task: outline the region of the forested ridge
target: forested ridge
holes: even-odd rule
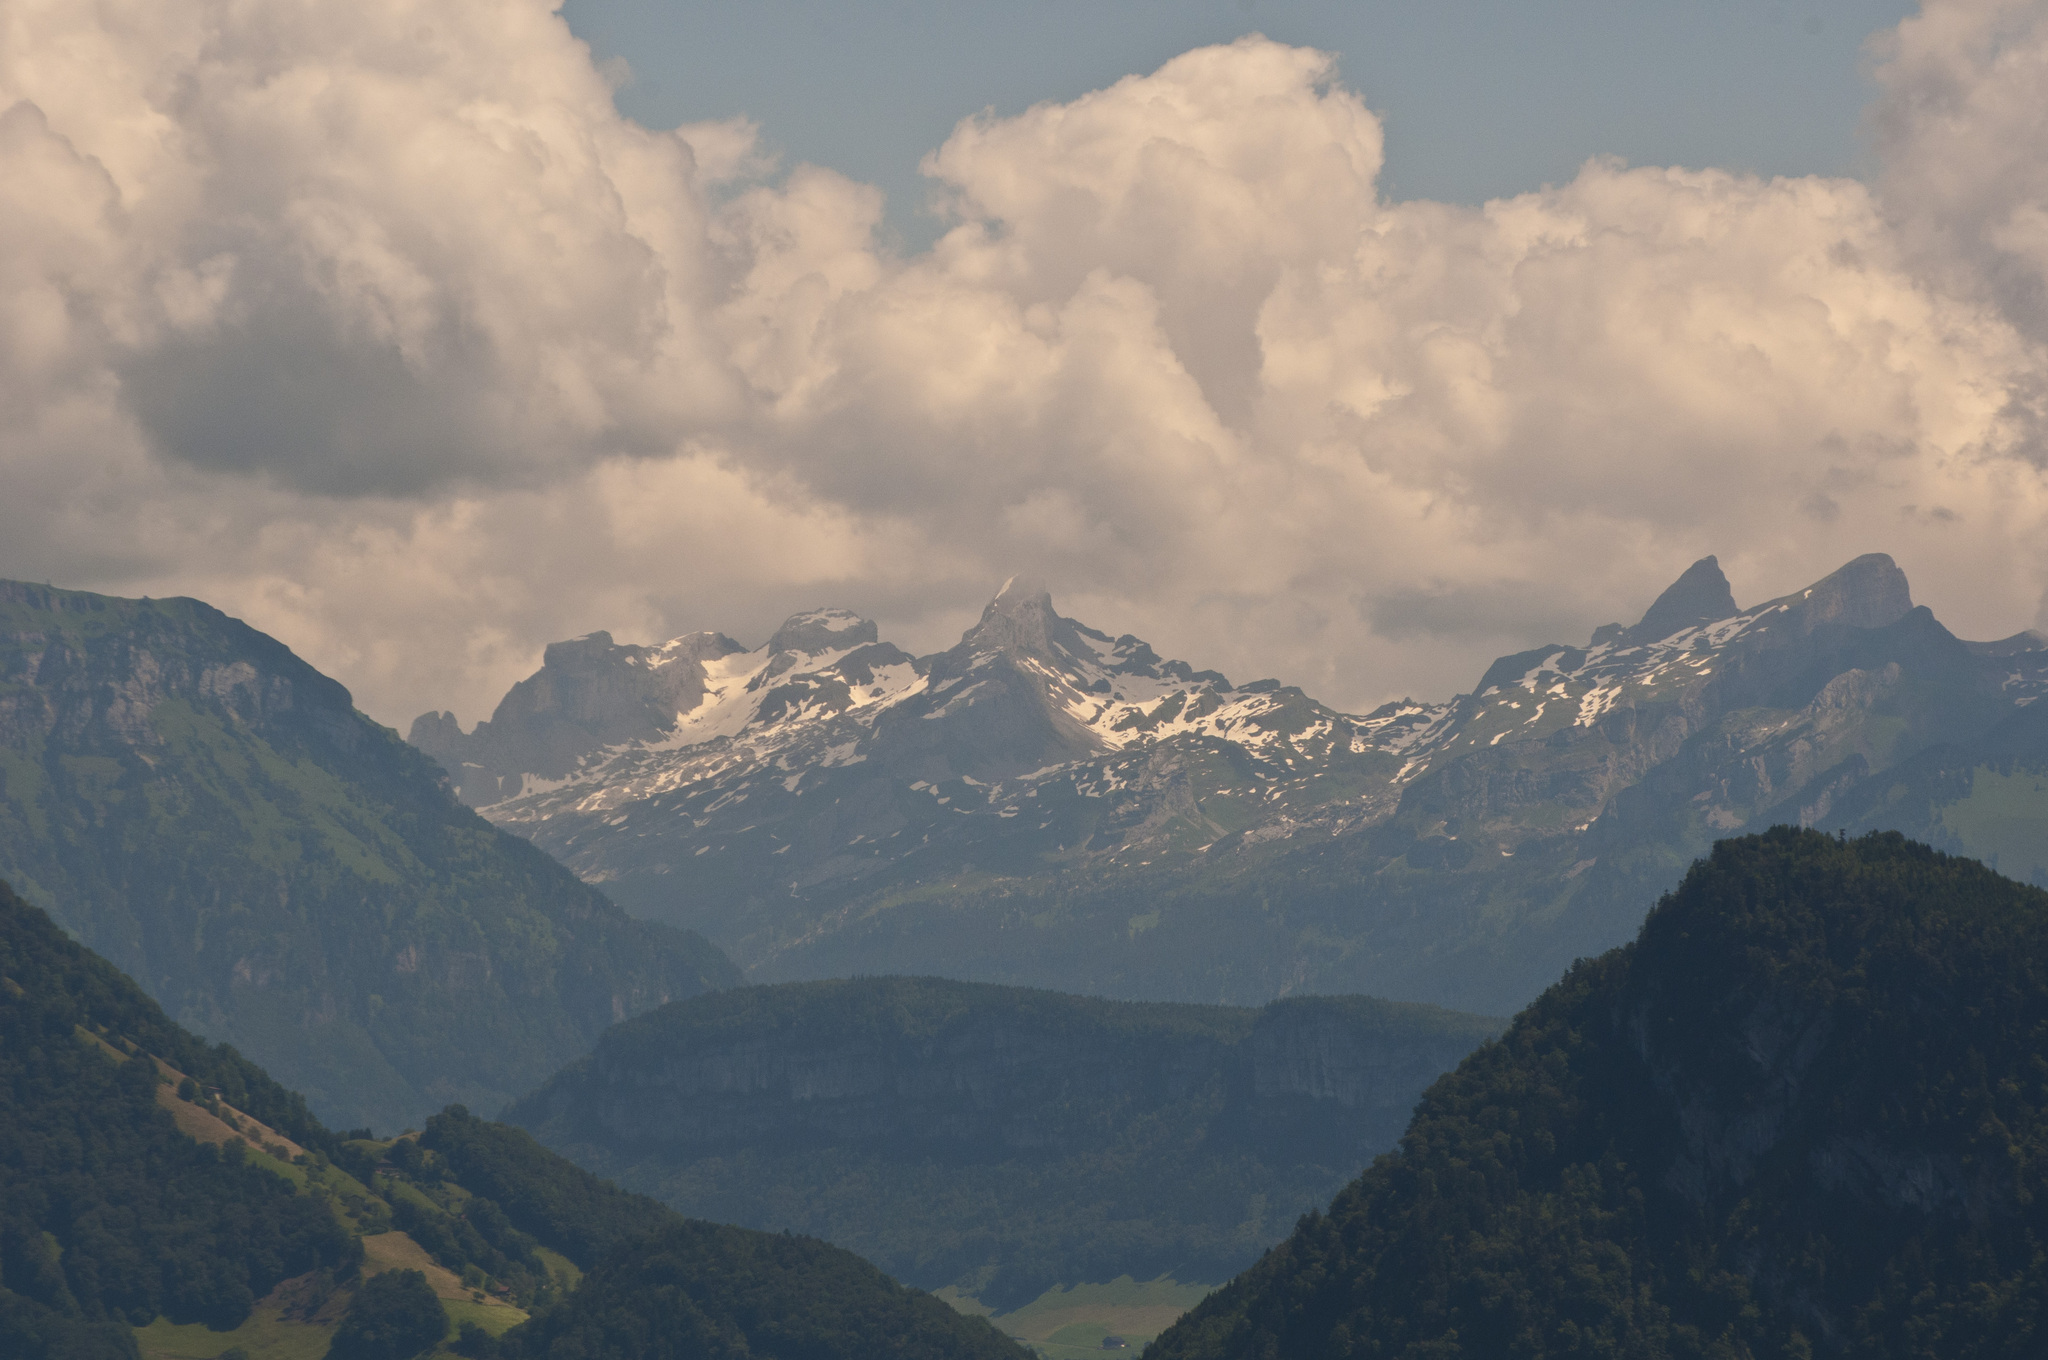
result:
[[[660,1360],[664,1357],[742,1360],[746,1355],[857,1358],[880,1338],[888,1338],[888,1353],[909,1360],[946,1356],[1013,1356],[1022,1353],[980,1318],[967,1317],[920,1292],[903,1287],[857,1256],[809,1237],[765,1233],[685,1218],[651,1200],[619,1190],[541,1147],[527,1133],[452,1109],[432,1119],[420,1142],[463,1183],[494,1197],[510,1220],[591,1272],[569,1299],[506,1336],[496,1352],[507,1360]]]
[[[354,1264],[362,1249],[320,1202],[295,1194],[290,1182],[180,1133],[157,1099],[158,1073],[150,1053],[163,1058],[304,1144],[333,1146],[299,1100],[226,1047],[210,1047],[177,1027],[113,967],[65,938],[47,918],[0,883],[0,1163],[0,1354],[21,1357],[135,1353],[127,1328],[160,1316],[226,1328],[243,1322],[256,1298],[291,1276]]]
[[[118,970],[62,934],[45,914],[0,884],[0,1354],[11,1360],[130,1360],[144,1324],[198,1324],[238,1339],[247,1325],[291,1326],[299,1349],[335,1338],[335,1360],[386,1355],[406,1337],[440,1333],[426,1348],[476,1357],[623,1360],[646,1353],[636,1338],[689,1334],[711,1339],[687,1354],[782,1360],[838,1360],[883,1353],[914,1357],[1017,1357],[1021,1352],[986,1323],[895,1282],[852,1254],[818,1241],[696,1222],[589,1175],[515,1130],[450,1107],[421,1134],[374,1140],[365,1129],[341,1137],[319,1125],[300,1100],[226,1046],[209,1046],[178,1027]],[[174,1108],[218,1122],[219,1147],[181,1132]],[[298,1146],[296,1153],[254,1127],[255,1119]]]
[[[1159,1339],[1157,1357],[1525,1357],[2036,1356],[2048,1268],[2048,894],[1887,833],[1849,841],[1783,828],[1718,845],[1651,914],[1635,943],[1578,965],[1490,1044],[1429,1090],[1402,1142],[1252,1269]]]
[[[491,1255],[545,1246],[587,1272],[578,1287],[540,1309],[531,1322],[494,1341],[471,1338],[475,1354],[513,1360],[637,1360],[655,1355],[855,1359],[887,1337],[890,1353],[905,1356],[1015,1356],[1016,1349],[982,1320],[961,1315],[929,1295],[901,1286],[858,1256],[810,1237],[765,1233],[686,1218],[650,1199],[621,1190],[544,1148],[522,1130],[477,1118],[459,1106],[430,1119],[415,1148],[394,1146],[408,1182],[433,1196],[452,1185],[462,1197],[464,1224],[479,1218],[475,1205],[486,1205],[492,1228],[464,1239],[459,1229],[431,1239],[437,1259],[454,1270],[486,1265]]]
[[[952,1286],[996,1309],[1016,1308],[1061,1283],[1170,1276],[1184,1282],[1227,1280],[1397,1138],[1422,1090],[1504,1022],[1370,997],[1293,997],[1256,1008],[1120,1001],[941,978],[878,977],[744,987],[675,1002],[612,1028],[593,1051],[504,1114],[577,1162],[700,1218],[814,1235],[849,1247],[899,1278],[931,1290]]]

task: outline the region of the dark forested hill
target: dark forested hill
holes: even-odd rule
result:
[[[1156,1344],[1161,1359],[1360,1356],[1901,1357],[2039,1356],[2048,1297],[2048,894],[1888,833],[1849,841],[1784,828],[1718,845],[1650,915],[1636,942],[1579,966],[1425,1096],[1397,1154],[1386,1156],[1248,1273],[1201,1305]]]
[[[229,1048],[209,1046],[170,1021],[134,984],[0,884],[0,1354],[11,1360],[133,1360],[140,1355],[317,1355],[360,1314],[365,1282],[397,1270],[426,1312],[424,1349],[508,1360],[640,1360],[670,1343],[703,1360],[850,1360],[870,1356],[1021,1360],[1023,1352],[984,1323],[893,1281],[852,1254],[813,1240],[697,1222],[598,1180],[511,1128],[478,1120],[456,1107],[430,1119],[424,1137],[377,1141],[337,1138],[308,1114],[304,1103]]]
[[[1397,1137],[1422,1089],[1501,1025],[1481,1017],[1360,997],[1296,997],[1260,1009],[1123,1002],[928,978],[875,978],[746,988],[672,1004],[611,1030],[595,1049],[506,1114],[578,1161],[701,1217],[828,1237],[927,1289],[953,1285],[997,1308],[1012,1308],[1059,1282],[1159,1276],[1214,1282],[1235,1273]]]
[[[249,1053],[335,1123],[400,1128],[453,1100],[492,1109],[579,1053],[611,1022],[738,979],[725,957],[693,933],[631,919],[528,843],[495,830],[455,800],[434,763],[354,710],[348,693],[269,638],[195,600],[135,601],[0,582],[0,876],[144,985],[179,1022]]]
[[[432,1118],[420,1142],[437,1168],[476,1195],[493,1200],[509,1222],[590,1272],[571,1295],[504,1339],[503,1360],[852,1360],[881,1354],[908,1360],[1022,1360],[1025,1353],[981,1319],[961,1314],[927,1294],[900,1286],[863,1259],[813,1238],[761,1232],[685,1218],[650,1200],[618,1189],[546,1150],[521,1130],[482,1121],[456,1108]]]
[[[354,1265],[362,1250],[320,1202],[296,1194],[288,1181],[181,1133],[160,1100],[155,1055],[299,1140],[333,1142],[307,1115],[304,1104],[229,1050],[210,1048],[176,1027],[118,971],[64,937],[48,918],[0,884],[0,1353],[19,1360],[134,1355],[129,1327],[157,1318],[229,1328],[246,1320],[256,1299],[290,1276]]]

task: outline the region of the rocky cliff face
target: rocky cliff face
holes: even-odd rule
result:
[[[1213,1272],[1257,1249],[1259,1239],[1390,1143],[1421,1089],[1495,1029],[1491,1020],[1358,997],[1298,998],[1259,1009],[1127,1003],[935,979],[883,978],[751,988],[677,1004],[614,1029],[584,1058],[507,1112],[549,1144],[689,1212],[824,1235],[882,1257],[934,1287],[1004,1270],[1027,1299],[1060,1278],[1110,1279],[1185,1251]],[[1074,1233],[1077,1213],[1103,1234],[1098,1248],[1076,1247],[1101,1275],[1044,1255],[1049,1242]],[[984,1207],[992,1197],[1004,1206],[994,1223]],[[905,1241],[906,1225],[916,1225],[923,1244]],[[1187,1202],[1223,1188],[1216,1203]],[[917,1254],[964,1242],[930,1260]]]
[[[290,726],[346,755],[359,749],[362,736],[347,689],[298,660],[281,644],[192,600],[137,602],[0,580],[0,624],[7,625],[7,649],[0,656],[0,740],[15,748],[51,741],[89,745],[163,745],[151,717],[165,700],[200,699],[234,720],[253,727]]]
[[[1256,1001],[1297,990],[1374,992],[1497,1011],[1524,1002],[1571,960],[1628,937],[1644,910],[1716,836],[1780,821],[1825,825],[1863,783],[1934,746],[1978,740],[2048,688],[2048,649],[2028,634],[1991,645],[1962,643],[1912,601],[1905,577],[1888,557],[1869,555],[1795,593],[1742,610],[1713,558],[1694,564],[1633,626],[1605,625],[1584,646],[1555,644],[1498,659],[1468,695],[1347,716],[1272,681],[1238,684],[1060,616],[1040,585],[1010,582],[954,649],[917,659],[894,650],[849,615],[810,642],[800,617],[762,649],[705,662],[703,698],[649,732],[586,748],[568,774],[494,772],[484,787],[522,791],[483,808],[640,913],[702,928],[758,979],[916,970],[1153,998]],[[475,742],[521,729],[508,713],[468,738],[424,718],[415,738],[457,769]]]
[[[675,715],[695,708],[705,696],[706,666],[744,649],[719,633],[697,633],[678,638],[658,648],[618,645],[603,631],[546,648],[541,671],[511,688],[490,719],[465,735],[451,713],[425,714],[415,721],[409,740],[442,762],[462,799],[473,805],[495,803],[522,793],[525,776],[562,780],[588,755],[611,745],[658,739],[674,727]]]
[[[193,600],[135,601],[0,582],[0,877],[142,983],[178,1021],[239,1048],[306,1093],[318,1114],[343,1126],[403,1127],[453,1099],[493,1108],[542,1070],[575,1056],[612,1021],[738,978],[702,938],[632,919],[525,842],[496,831],[454,800],[435,765],[354,710],[348,692],[271,639]]]
[[[1391,1112],[1404,1119],[1413,1102],[1410,1092],[1419,1091],[1449,1066],[1457,1044],[1449,1034],[1433,1033],[1421,1023],[1392,1024],[1401,1013],[1367,997],[1306,997],[1275,1002],[1260,1010],[1258,1019],[1241,1047],[1255,1108],[1305,1101],[1348,1123],[1336,1110],[1359,1111],[1356,1122],[1361,1128],[1373,1117]]]

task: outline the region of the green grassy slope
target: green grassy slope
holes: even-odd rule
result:
[[[493,829],[450,796],[438,766],[354,710],[346,691],[261,634],[194,600],[135,601],[0,582],[0,872],[68,929],[138,979],[182,1023],[248,1052],[336,1124],[402,1128],[452,1100],[491,1109],[582,1050],[613,1020],[738,979],[727,960],[695,934],[632,920],[529,844]]]
[[[1886,833],[1849,841],[1783,828],[1718,845],[1650,915],[1635,943],[1580,965],[1426,1096],[1401,1144],[1260,1262],[1162,1336],[1157,1357],[1516,1356],[2026,1356],[2040,1354],[2048,1272],[2048,894]]]
[[[1835,803],[1823,825],[1856,831],[1881,827],[1899,830],[1943,850],[1980,859],[2007,876],[2048,887],[2048,707],[2028,705],[1977,740],[1939,744],[1862,783]]]
[[[1137,1352],[1210,1293],[1212,1286],[1181,1283],[1169,1277],[1139,1282],[1126,1275],[1114,1281],[1055,1287],[1023,1307],[990,1319],[1004,1334],[1027,1342],[1044,1360],[1079,1360],[1085,1356],[1101,1356],[1110,1337],[1124,1341],[1127,1352]]]
[[[311,1140],[324,1136],[299,1102],[229,1050],[211,1049],[175,1027],[115,969],[72,943],[44,916],[0,884],[0,1352],[22,1360],[133,1355],[128,1327],[157,1317],[227,1329],[246,1321],[257,1299],[291,1276],[352,1267],[361,1250],[331,1214],[235,1147],[227,1153],[184,1136],[157,1098],[161,1078],[150,1053],[167,1060]]]

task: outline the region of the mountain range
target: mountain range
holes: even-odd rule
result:
[[[547,1081],[522,1118],[583,1161],[702,1217],[815,1234],[864,1251],[911,1281],[969,1288],[990,1307],[1024,1305],[1054,1285],[1133,1272],[1214,1283],[1241,1267],[1395,1136],[1416,1094],[1500,1022],[1362,997],[1299,998],[1266,1008],[1134,1004],[938,979],[871,979],[743,989],[738,971],[697,934],[632,918],[529,842],[493,827],[455,799],[434,762],[355,711],[346,691],[261,634],[194,600],[138,601],[18,585],[0,588],[0,862],[73,935],[122,959],[179,1018],[301,1082],[311,1108],[265,1118],[289,1146],[305,1147],[315,1117],[387,1132],[428,1123],[438,1102],[473,1101],[491,1112]],[[767,1088],[726,1092],[729,1119],[671,1120],[674,1070],[686,1064],[781,1073]],[[879,1122],[856,1134],[826,1102],[775,1103],[793,1069],[834,1090],[866,1090]],[[985,1093],[978,1115],[934,1143],[935,1112],[965,1089]],[[635,1070],[632,1054],[659,1056],[657,1069]],[[992,1223],[982,1208],[994,1197],[1009,1207]],[[650,1118],[668,1134],[646,1143]]]
[[[1585,959],[1424,1093],[1397,1147],[1157,1342],[1160,1355],[2031,1356],[2048,1287],[2043,1186],[2048,892],[1880,828],[1895,825],[2043,881],[2048,765],[2040,638],[1966,644],[1914,605],[1894,564],[1866,557],[1799,593],[1736,613],[1715,563],[1699,563],[1636,626],[1504,659],[1456,703],[1346,717],[1273,685],[1236,686],[1060,620],[1042,594],[1006,590],[961,650],[903,662],[848,615],[810,615],[766,658],[700,639],[702,691],[655,693],[629,732],[569,757],[577,722],[555,723],[557,776],[519,772],[511,800],[602,796],[617,762],[723,758],[794,799],[862,776],[811,814],[937,810],[870,870],[738,901],[741,920],[813,923],[781,961],[958,947],[970,967],[1064,967],[1098,983],[1211,988],[1294,959],[1296,991],[1366,959],[1421,988],[1460,960],[1497,992],[1538,953],[1637,922],[1633,942]],[[853,1236],[900,1267],[1012,1305],[1058,1271],[1225,1261],[1382,1144],[1410,1093],[1493,1022],[1364,997],[1301,995],[1249,1008],[1093,999],[955,979],[874,977],[750,987],[704,938],[629,917],[554,860],[461,807],[443,773],[275,642],[193,601],[126,601],[20,585],[0,594],[0,851],[72,930],[127,950],[171,1003],[333,1084],[307,1099],[225,1044],[207,1045],[38,909],[0,888],[0,1351],[33,1359],[360,1354],[374,1336],[469,1360],[1017,1355],[1000,1333],[819,1240],[681,1218],[454,1104],[397,1138],[331,1132],[322,1105],[415,1114],[437,1092],[540,1090],[514,1110],[544,1136],[663,1195]],[[1053,1291],[1006,1316],[1054,1356],[1095,1353],[1108,1319],[1145,1336],[1200,1292],[1165,1279]],[[577,692],[554,675],[488,743],[554,723]],[[750,742],[771,732],[847,739],[764,771]],[[1088,792],[1084,780],[1204,761],[1210,775]],[[595,712],[673,680],[643,651]],[[1243,790],[1267,790],[1238,832],[1193,838]],[[732,699],[736,726],[698,741],[678,729]],[[1221,779],[1242,757],[1269,783]],[[1136,676],[1181,688],[1140,701]]]
[[[450,1101],[494,1110],[585,1050],[615,1020],[740,979],[732,964],[698,934],[632,918],[526,841],[495,829],[455,799],[435,763],[355,710],[348,691],[263,634],[195,600],[130,600],[0,581],[0,875],[82,941],[138,979],[180,1024],[236,1047],[309,1099],[315,1113],[343,1127],[407,1128]]]
[[[1295,992],[1363,992],[1492,1014],[1514,1011],[1569,964],[1630,937],[1646,908],[1715,838],[1777,823],[1876,826],[1896,817],[1948,849],[1995,854],[2019,876],[2048,872],[2048,847],[2013,839],[2048,810],[2048,787],[2027,773],[1978,776],[1988,742],[2048,687],[2048,640],[2027,632],[1992,644],[1959,641],[1913,600],[1892,560],[1870,554],[1793,593],[1743,609],[1713,557],[1694,564],[1634,624],[1497,659],[1466,695],[1347,715],[1273,680],[1241,684],[1060,616],[1039,584],[1011,580],[953,649],[917,658],[880,639],[875,624],[835,609],[795,615],[758,649],[706,632],[643,648],[598,634],[548,647],[542,666],[469,733],[444,712],[416,719],[410,736],[493,823],[531,839],[638,915],[700,930],[755,980],[920,972],[1134,998],[1252,1004]],[[1894,771],[1926,791],[1916,813],[1873,792]],[[1947,811],[1959,796],[1998,811]]]

